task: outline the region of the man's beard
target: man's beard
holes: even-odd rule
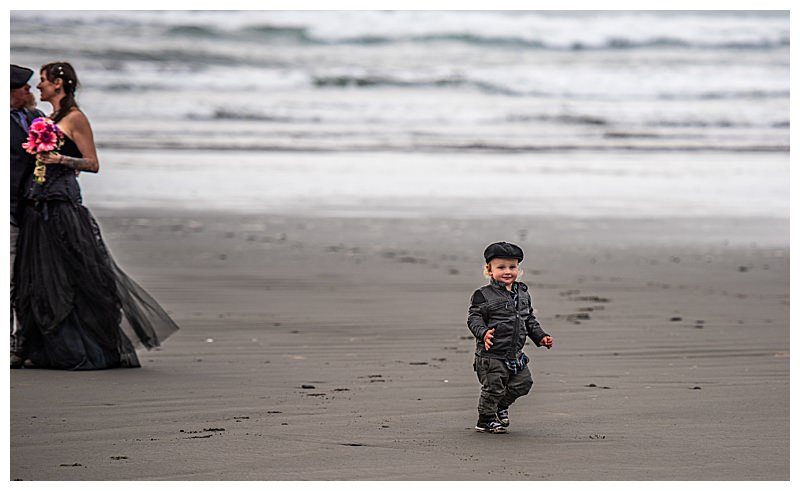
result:
[[[29,92],[26,97],[25,99],[25,103],[24,107],[28,109],[35,109],[37,105],[36,97],[34,93],[30,92]]]

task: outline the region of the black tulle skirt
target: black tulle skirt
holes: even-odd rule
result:
[[[14,290],[12,295],[20,322],[20,335],[23,354],[38,367],[73,370],[85,370],[140,366],[135,347],[154,348],[179,328],[152,297],[117,266],[103,242],[98,225],[86,207],[67,201],[47,201],[34,204],[30,202],[23,210],[14,268]]]

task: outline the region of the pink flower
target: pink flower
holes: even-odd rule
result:
[[[45,152],[50,152],[60,148],[63,143],[63,134],[56,124],[48,118],[37,118],[30,125],[27,142],[21,145],[28,153],[35,154]]]

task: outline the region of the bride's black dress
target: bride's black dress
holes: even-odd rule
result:
[[[179,328],[149,294],[122,271],[113,260],[102,239],[98,225],[87,208],[82,205],[80,188],[73,170],[60,165],[48,165],[45,184],[39,185],[32,178],[27,186],[14,267],[14,299],[21,325],[22,348],[25,356],[38,367],[74,370],[84,370],[140,366],[134,346],[154,347]],[[74,141],[67,137],[60,153],[67,156],[82,157]]]

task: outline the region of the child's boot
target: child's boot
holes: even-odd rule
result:
[[[479,415],[478,421],[474,429],[479,432],[494,433],[507,433],[507,430],[500,423],[497,419],[495,415]]]
[[[504,427],[508,427],[510,423],[508,408],[498,407],[497,415],[497,419],[498,419],[500,424]]]

